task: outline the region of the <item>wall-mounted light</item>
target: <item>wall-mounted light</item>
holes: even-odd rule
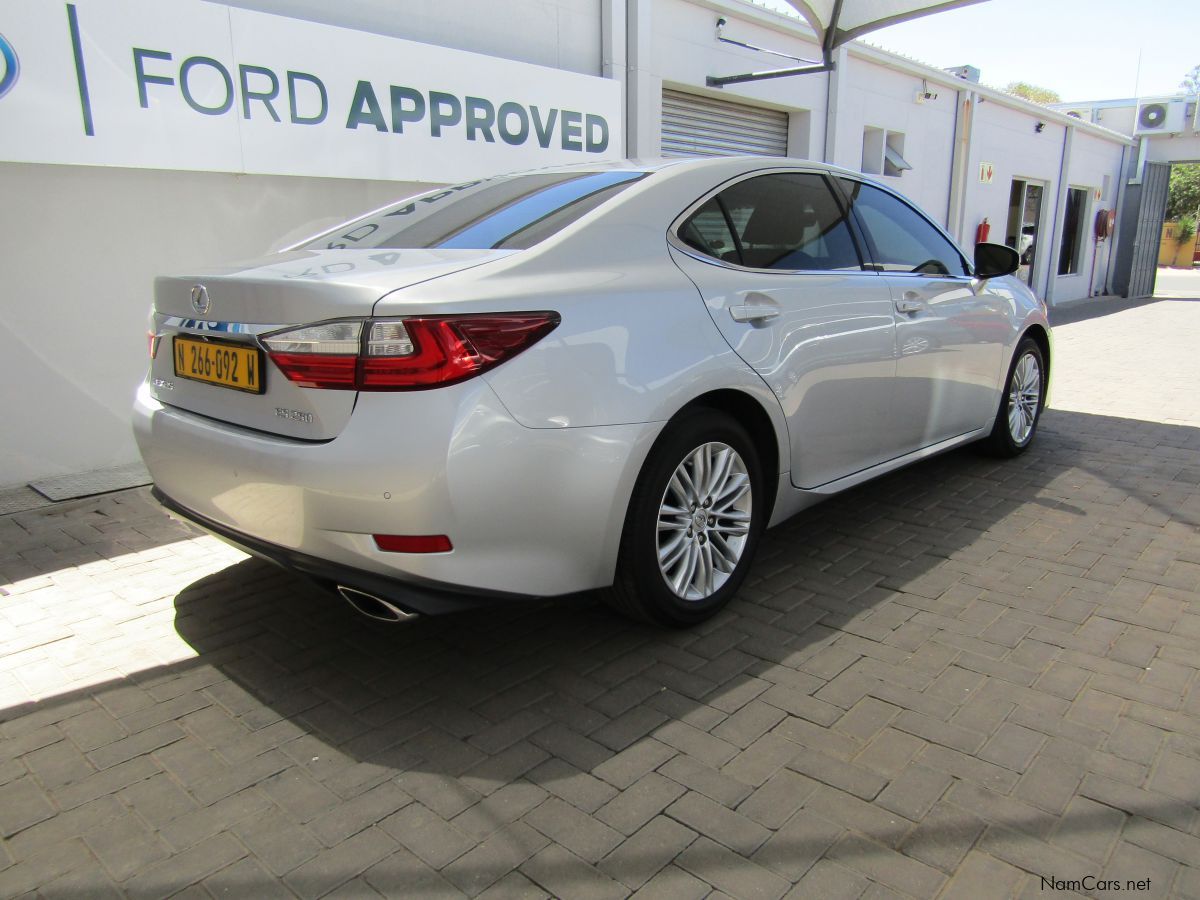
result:
[[[1035,125],[1034,129],[1036,133],[1042,133],[1046,127],[1044,122],[1039,122]]]

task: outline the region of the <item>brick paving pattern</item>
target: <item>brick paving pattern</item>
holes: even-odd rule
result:
[[[1115,411],[1105,385],[1059,374],[1057,400],[1035,448],[1015,463],[957,451],[832,499],[769,533],[747,589],[715,622],[674,633],[631,624],[586,601],[377,626],[290,576],[169,520],[142,489],[0,517],[0,897],[276,897],[962,897],[1059,896],[1040,880],[1094,878],[1150,883],[1132,896],[1200,897],[1200,395],[1155,369],[1162,355],[1139,342],[1139,365],[1125,367],[1152,402],[1140,416],[1133,394]],[[1188,304],[1164,301],[1058,328],[1058,372],[1083,364],[1094,349],[1173,321],[1163,340],[1187,341]]]

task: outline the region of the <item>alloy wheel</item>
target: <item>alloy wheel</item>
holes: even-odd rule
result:
[[[657,555],[659,568],[669,588],[683,600],[704,600],[720,589],[736,568],[746,547],[752,519],[752,494],[750,477],[745,463],[736,450],[723,442],[710,442],[693,449],[676,468],[669,481],[660,503],[657,528]]]
[[[1022,356],[1014,370],[1009,389],[1008,418],[1009,432],[1012,439],[1019,447],[1029,440],[1036,423],[1041,401],[1042,381],[1040,367],[1037,357],[1031,352]]]

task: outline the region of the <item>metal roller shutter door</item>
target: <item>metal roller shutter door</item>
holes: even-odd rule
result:
[[[663,156],[709,156],[742,155],[782,156],[787,155],[788,113],[711,98],[664,88],[662,98],[663,103],[661,149]]]

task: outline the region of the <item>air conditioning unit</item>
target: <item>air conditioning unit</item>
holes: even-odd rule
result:
[[[1166,134],[1179,133],[1185,131],[1185,102],[1181,101],[1151,101],[1138,104],[1134,135],[1153,134]]]

